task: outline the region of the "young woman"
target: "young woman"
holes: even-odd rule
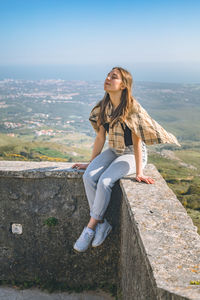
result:
[[[103,216],[109,204],[112,188],[115,182],[126,175],[132,174],[136,174],[136,180],[139,182],[144,182],[148,184],[153,184],[154,180],[150,177],[144,175],[143,170],[147,163],[147,151],[146,144],[165,143],[174,143],[180,146],[175,136],[168,132],[155,121],[148,114],[132,95],[132,76],[128,71],[120,67],[114,67],[108,74],[105,80],[104,85],[105,94],[103,99],[92,109],[89,120],[97,134],[94,144],[91,159],[89,164],[82,164],[76,163],[71,168],[86,169],[83,176],[83,180],[90,209],[90,218],[89,223],[85,227],[73,247],[76,251],[81,252],[86,251],[91,242],[93,247],[101,245],[111,230],[112,227]],[[109,148],[101,153],[105,142],[107,132],[109,135]]]

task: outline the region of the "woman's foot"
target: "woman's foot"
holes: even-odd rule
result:
[[[85,226],[80,236],[75,243],[73,247],[74,249],[75,250],[79,252],[83,252],[87,250],[92,240],[95,235],[95,231],[93,229],[86,227]]]
[[[98,223],[95,230],[95,237],[92,243],[92,247],[96,247],[101,245],[106,238],[107,236],[110,232],[112,228],[112,226],[108,223],[106,219],[105,219],[103,223]]]

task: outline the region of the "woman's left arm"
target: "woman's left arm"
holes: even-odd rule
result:
[[[143,175],[142,164],[142,149],[141,138],[139,138],[132,130],[132,138],[134,150],[135,155],[136,169],[136,180],[140,182],[143,181],[149,184],[151,184],[155,182],[152,178],[147,176]]]

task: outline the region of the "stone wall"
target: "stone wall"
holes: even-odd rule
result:
[[[192,221],[185,209],[168,186],[154,165],[150,164],[145,169],[145,174],[154,178],[155,184],[148,185],[144,183],[140,183],[131,178],[131,176],[121,179],[120,184],[123,194],[121,221],[121,257],[120,261],[122,285],[123,300],[136,299],[140,300],[169,299],[200,299],[200,285],[191,285],[190,281],[200,281],[200,237],[197,233],[197,227],[193,225]]]
[[[111,201],[106,214],[108,220],[113,226],[113,230],[103,247],[94,248],[90,247],[86,253],[78,253],[73,250],[73,245],[80,234],[89,221],[89,208],[83,185],[82,177],[83,171],[76,171],[70,168],[71,164],[62,163],[12,162],[4,162],[0,162],[0,207],[0,269],[0,280],[35,281],[52,281],[65,282],[69,287],[77,290],[82,286],[86,288],[104,285],[109,286],[116,286],[118,279],[118,264],[120,245],[120,210],[121,190],[118,183],[114,186]],[[13,224],[18,224],[22,225],[22,233],[20,234],[19,226]],[[15,233],[12,232],[13,228]]]
[[[41,280],[63,282],[71,288],[78,289],[82,287],[86,289],[96,287],[118,287],[118,297],[124,300],[177,299],[200,299],[200,286],[190,284],[190,282],[200,280],[199,268],[200,260],[200,238],[197,231],[186,211],[159,173],[153,164],[148,164],[144,172],[155,179],[155,184],[149,185],[135,181],[133,175],[125,177],[114,185],[110,202],[105,216],[114,228],[104,243],[100,247],[94,248],[90,247],[85,253],[75,253],[72,246],[88,222],[89,218],[89,208],[83,185],[82,176],[84,171],[71,169],[71,163],[0,161],[0,280],[9,280],[28,281]]]

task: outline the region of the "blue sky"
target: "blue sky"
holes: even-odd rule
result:
[[[0,0],[0,65],[68,65],[123,65],[127,66],[146,63],[152,66],[154,63],[158,65],[162,63],[171,65],[183,63],[193,70],[200,65],[200,36],[199,32],[200,24],[200,1],[191,0],[145,1],[105,1],[101,1],[35,0]]]

